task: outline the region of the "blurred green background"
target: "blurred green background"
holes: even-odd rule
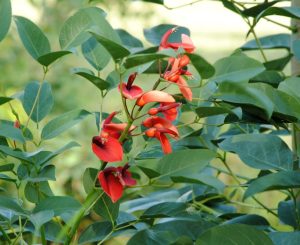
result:
[[[107,0],[99,1],[77,0],[66,1],[62,0],[12,0],[13,14],[24,16],[32,20],[42,29],[49,39],[53,50],[59,50],[58,35],[63,22],[81,7],[97,6],[105,10],[108,14],[107,18],[114,28],[123,28],[143,41],[145,47],[150,46],[143,36],[143,29],[165,23],[181,25],[190,29],[192,38],[197,48],[196,52],[212,63],[229,54],[246,42],[247,26],[239,16],[224,8],[221,2],[215,1],[201,1],[196,4],[170,10],[159,5],[137,1],[121,0]],[[84,170],[88,167],[98,167],[99,163],[97,159],[91,152],[91,138],[98,133],[94,118],[90,117],[84,121],[42,147],[55,149],[73,140],[81,144],[82,148],[74,148],[53,160],[57,170],[57,181],[50,183],[56,195],[65,194],[71,194],[81,200],[84,196],[84,192],[81,180]],[[92,69],[79,52],[65,57],[52,66],[46,78],[52,85],[55,102],[51,115],[42,121],[42,126],[57,115],[76,108],[81,108],[90,111],[99,111],[100,92],[89,82],[71,73],[71,69],[75,67],[84,67]],[[23,47],[17,33],[14,23],[10,29],[9,35],[0,43],[0,95],[10,96],[22,90],[29,81],[42,79],[43,73],[41,66],[30,57]],[[259,37],[271,34],[289,32],[285,29],[264,20],[258,26],[256,30]],[[109,112],[120,109],[120,101],[115,88],[104,102],[104,111]],[[255,176],[257,172],[242,165],[237,157],[232,157],[233,170],[238,170],[240,174]],[[7,105],[1,107],[0,114],[0,119],[16,120]],[[26,120],[26,115],[20,102],[13,100],[12,105],[21,115],[21,122]],[[165,4],[171,8],[191,1],[179,0],[167,0]],[[138,83],[148,83],[154,80],[152,76],[143,75],[138,78]],[[268,58],[274,58],[283,55],[279,51],[273,52],[267,51]],[[277,202],[270,198],[264,198],[268,206],[275,207]],[[247,54],[261,60],[259,53],[251,51]],[[276,17],[276,20],[288,25],[289,19]],[[107,76],[110,69],[106,68],[101,74],[103,78]],[[37,136],[39,132],[32,122],[31,127]],[[223,180],[230,182],[227,176],[222,176]],[[258,211],[254,209],[250,212],[257,213]],[[271,191],[268,196],[274,197]]]

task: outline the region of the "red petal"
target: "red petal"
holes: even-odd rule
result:
[[[162,133],[158,133],[157,136],[157,137],[159,140],[161,144],[163,152],[166,154],[168,154],[172,152],[172,148],[170,143],[167,137]]]
[[[179,135],[179,133],[176,127],[168,120],[167,119],[156,116],[152,116],[144,120],[143,123],[144,126],[149,128],[153,127],[158,128],[166,128],[171,130],[177,134],[178,137]]]
[[[126,186],[132,186],[136,185],[136,180],[131,177],[131,173],[127,170],[126,170],[122,172],[122,177],[124,181]]]
[[[187,100],[192,101],[192,92],[185,80],[181,77],[180,77],[177,82],[177,83],[179,86],[179,88],[182,94]]]
[[[175,102],[175,99],[169,94],[165,92],[156,90],[155,90],[144,93],[137,101],[136,104],[139,106],[143,106],[148,103],[155,102]]]
[[[122,83],[122,93],[125,98],[132,100],[139,98],[143,93],[143,91],[139,86],[133,85],[132,85],[130,89],[127,89],[127,87],[125,83]]]
[[[169,29],[162,37],[161,42],[159,48],[159,50],[164,49],[169,47],[168,43],[168,39],[171,34],[173,33],[176,28],[171,28],[173,29]]]
[[[103,161],[108,162],[112,162],[121,161],[123,157],[123,149],[119,141],[116,139],[110,136],[109,136],[103,140],[106,140],[102,142],[100,141],[102,140],[100,136],[97,136],[93,138],[92,148],[97,157]]]
[[[107,175],[104,174],[104,171],[101,171],[98,176],[99,181],[101,186],[103,190],[111,199],[114,203],[121,198],[123,191],[123,187],[118,178],[111,173],[110,173]]]

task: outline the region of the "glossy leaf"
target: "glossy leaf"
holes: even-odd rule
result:
[[[271,245],[273,244],[270,238],[262,231],[256,229],[250,226],[243,225],[239,224],[235,224],[233,225],[227,225],[217,226],[208,230],[202,234],[200,236],[196,241],[196,245],[203,245],[201,244],[210,245],[220,244],[225,245],[234,245],[238,244],[249,245],[258,244]]]
[[[81,207],[80,203],[78,201],[71,197],[65,196],[53,196],[42,200],[37,205],[33,210],[35,213],[40,212],[44,210],[51,210],[53,211],[55,216],[60,216],[63,220],[67,222]]]
[[[283,245],[281,244],[288,245],[298,245],[300,238],[300,232],[298,231],[296,232],[271,232],[269,233],[269,237],[270,237],[274,245]]]
[[[98,71],[101,71],[109,62],[111,58],[111,57],[107,50],[100,44],[97,41],[93,36],[86,41],[82,44],[81,48],[83,55],[88,62]]]
[[[293,154],[287,145],[283,140],[277,136],[268,134],[240,134],[227,138],[219,144],[219,147],[225,151],[230,151],[234,152],[239,155],[240,159],[246,164],[251,167],[259,169],[263,169],[268,170],[268,169],[283,170],[293,170]]]
[[[187,176],[193,172],[198,172],[205,168],[209,163],[215,156],[215,153],[209,150],[204,149],[200,149],[194,150],[189,149],[187,150],[183,150],[179,151],[166,155],[159,161],[157,170],[161,175],[155,178],[156,179],[164,177],[179,176]]]
[[[114,223],[118,216],[119,212],[119,207],[120,203],[119,202],[113,203],[110,198],[105,194],[103,194],[99,200],[96,203],[94,207],[94,211],[100,216],[102,220],[108,221],[112,223]]]
[[[10,0],[2,0],[0,3],[0,24],[1,22],[0,31],[0,41],[2,41],[6,35],[9,30],[10,25],[11,23],[12,13],[11,4]]]
[[[42,31],[41,32],[40,28],[27,18],[19,16],[14,16],[15,23],[16,23],[19,35],[22,42],[24,46],[30,55],[36,60],[41,56],[42,56],[50,52],[51,50],[49,41]]]
[[[281,171],[283,172],[274,173],[263,176],[256,179],[251,182],[248,187],[244,195],[244,199],[245,199],[258,193],[270,190],[279,190],[291,188],[296,188],[300,187],[300,172],[294,171]]]
[[[81,244],[85,244],[99,241],[103,239],[111,232],[112,228],[112,223],[103,221],[105,222],[99,221],[101,222],[96,222],[87,227],[81,234],[78,241],[80,245]]]
[[[105,13],[102,9],[94,7],[90,7],[84,8],[78,11],[66,21],[62,27],[59,37],[59,40],[61,48],[66,50],[67,49],[73,48],[83,43],[91,37],[87,30],[93,27],[97,28],[97,31],[108,38],[117,42],[119,41],[119,38],[109,23],[105,20]]]
[[[211,80],[218,83],[225,82],[225,81],[240,82],[248,81],[251,78],[257,75],[265,70],[264,66],[258,61],[248,57],[245,55],[234,55],[229,57],[224,58],[218,61],[214,65],[215,69],[215,73]]]
[[[38,57],[37,60],[39,63],[45,66],[48,66],[59,59],[64,56],[73,53],[69,51],[56,51],[54,52],[47,53]]]
[[[190,59],[192,64],[200,75],[202,77],[200,78],[206,79],[211,77],[214,75],[215,71],[214,67],[210,64],[203,58],[199,55],[195,54],[187,54]]]
[[[295,229],[297,229],[298,225],[298,214],[300,210],[300,205],[298,201],[295,208],[295,206],[293,200],[288,200],[290,201],[281,201],[278,205],[278,216],[281,222],[283,222],[283,223],[291,226]]]
[[[105,48],[115,61],[119,61],[118,60],[127,56],[130,54],[130,51],[118,43],[109,39],[105,36],[104,35],[100,35],[94,32],[90,32],[91,35]]]
[[[148,209],[143,213],[141,217],[144,218],[155,218],[170,217],[175,216],[178,214],[179,214],[187,209],[187,205],[185,203],[177,202],[165,202],[153,206]]]
[[[144,35],[147,41],[154,45],[159,45],[161,41],[162,37],[168,30],[172,28],[177,27],[176,32],[172,33],[168,40],[170,42],[181,42],[181,34],[185,34],[189,36],[190,35],[190,31],[187,28],[169,24],[161,24],[148,29],[144,29]]]
[[[13,98],[7,97],[5,97],[1,96],[0,99],[0,105],[4,104],[12,100],[13,100]]]
[[[87,69],[83,68],[74,68],[73,71],[73,73],[78,75],[86,79],[96,86],[98,89],[103,90],[108,89],[111,85],[110,83],[94,75],[93,72]]]
[[[259,38],[259,41],[263,49],[276,49],[281,48],[290,49],[291,39],[291,35],[289,34],[273,34],[275,35],[270,35]],[[249,41],[240,48],[243,50],[255,50],[259,49],[259,46],[258,46],[256,41],[254,39]]]
[[[84,119],[89,115],[90,115],[90,112],[83,110],[75,110],[68,112],[61,115],[53,119],[44,126],[46,127],[43,128],[41,136],[43,140],[48,140],[53,138],[64,132],[72,127]]]
[[[28,116],[35,122],[39,122],[47,116],[50,112],[52,108],[54,103],[54,98],[53,100],[51,85],[46,80],[42,83],[36,82],[36,81],[28,84],[25,88],[24,92],[23,101],[22,100],[23,107]]]

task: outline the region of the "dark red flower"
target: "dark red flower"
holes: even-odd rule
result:
[[[122,196],[124,187],[129,186],[133,186],[136,184],[136,180],[135,180],[131,177],[131,173],[128,170],[129,166],[127,162],[124,167],[109,167],[99,172],[98,177],[98,179],[103,190],[111,199],[114,202],[118,201],[121,197]]]

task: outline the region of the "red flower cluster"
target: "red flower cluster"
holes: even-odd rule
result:
[[[131,117],[133,117],[135,107],[139,106],[138,113],[142,110],[144,106],[150,103],[159,103],[158,107],[153,107],[147,110],[149,117],[142,121],[142,125],[147,128],[144,133],[147,137],[159,139],[163,152],[167,154],[172,152],[172,148],[167,136],[175,139],[179,139],[179,132],[172,122],[177,119],[178,112],[178,108],[181,104],[176,102],[173,96],[161,90],[153,90],[145,92],[138,86],[133,84],[137,76],[137,72],[128,77],[127,83],[121,82],[118,88],[124,100],[135,100],[135,105],[132,109]],[[124,140],[137,127],[131,124],[138,118],[131,118],[129,124],[125,123],[114,123],[113,119],[118,112],[113,112],[104,120],[100,134],[92,138],[92,149],[95,154],[105,165],[110,162],[117,162],[123,160],[123,149],[122,145]],[[128,162],[122,167],[108,167],[99,172],[98,179],[104,192],[115,202],[121,198],[124,188],[128,186],[133,186],[137,183],[130,175]],[[164,74],[160,74],[161,78],[178,85],[181,92],[187,100],[192,100],[192,93],[183,76],[191,76],[191,73],[185,70],[190,61],[188,55],[178,55],[178,57],[169,59],[169,64]],[[181,43],[172,43],[168,42],[168,38],[175,29],[173,28],[165,33],[162,39],[159,49],[171,48],[175,50],[182,48],[189,53],[194,51],[195,47],[189,37],[183,34]],[[121,138],[120,137],[124,131],[126,135]],[[127,112],[130,109],[126,108]]]

